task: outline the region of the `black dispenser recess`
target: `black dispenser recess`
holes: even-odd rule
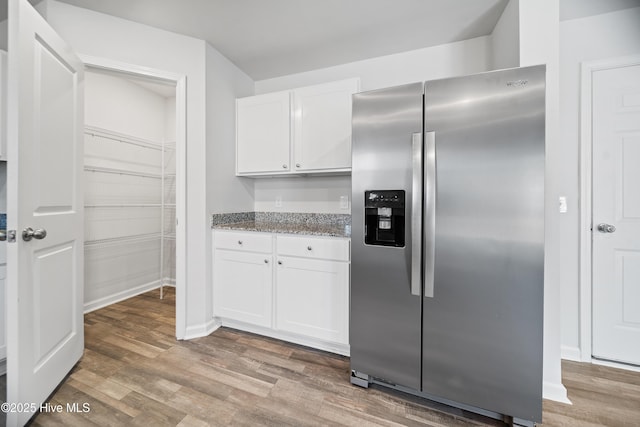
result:
[[[404,247],[405,243],[405,190],[372,190],[370,191],[365,191],[365,243],[369,245]]]

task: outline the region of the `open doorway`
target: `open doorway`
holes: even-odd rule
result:
[[[175,116],[175,84],[154,81],[111,71],[89,68],[85,74],[85,145],[84,164],[85,236],[85,313],[154,289],[159,289],[159,297],[163,297],[165,286],[175,287],[175,189],[175,149],[176,145]]]
[[[85,65],[85,171],[85,285],[84,310],[88,312],[151,290],[158,297],[176,301],[176,338],[184,337],[184,245],[185,227],[176,220],[184,216],[184,170],[186,97],[184,76],[132,66],[96,58],[83,58]]]

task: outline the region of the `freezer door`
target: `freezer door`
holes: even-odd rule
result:
[[[435,145],[435,234],[425,225],[425,242],[435,241],[434,271],[424,273],[434,277],[433,297],[423,297],[423,359],[422,386],[423,392],[477,407],[531,421],[541,422],[542,408],[544,206],[545,76],[544,65],[429,82],[425,83],[425,132],[432,132]]]
[[[419,215],[412,214],[421,208],[421,190],[416,194],[418,203],[414,203],[414,175],[418,175],[417,186],[421,186],[420,162],[423,121],[423,83],[416,84],[356,94],[353,99],[352,167],[352,231],[350,341],[352,369],[389,382],[418,390],[420,386],[421,332],[420,263],[413,272],[417,277],[417,290],[415,280],[412,294],[412,246],[420,247],[421,234],[417,229],[421,223]],[[396,212],[398,203],[389,204],[393,209],[370,212],[370,216],[380,214],[380,229],[384,230],[395,223],[387,215],[404,214],[404,241],[393,239],[393,245],[365,244],[365,192],[371,199],[367,205],[384,205],[385,201],[404,191],[403,212]],[[371,243],[377,239],[368,239]]]

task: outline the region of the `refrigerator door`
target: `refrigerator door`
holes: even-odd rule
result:
[[[544,210],[545,67],[537,66],[427,82],[425,86],[425,132],[432,132],[435,149],[435,217],[425,219],[425,246],[434,239],[435,254],[433,271],[425,271],[425,277],[433,273],[433,297],[423,297],[423,353],[422,392],[469,405],[531,421],[541,422],[542,408],[543,290]],[[429,228],[434,218],[434,232]]]
[[[414,175],[418,177],[417,186],[422,185],[420,164],[423,118],[423,83],[418,83],[398,87],[357,94],[353,98],[352,169],[352,231],[350,341],[352,369],[388,382],[416,389],[420,388],[421,331],[420,264],[412,271],[412,245],[420,248],[421,233],[417,229],[421,223],[420,216],[412,213],[421,209],[421,187],[416,195],[418,203],[413,202]],[[392,236],[388,227],[393,227],[396,219],[404,223],[404,240],[393,237],[381,237],[380,244],[365,244],[365,192],[367,197],[369,220],[379,218],[380,235]],[[402,209],[397,202],[390,203],[388,208],[384,208],[385,201],[396,196],[405,200]],[[369,243],[376,240],[369,230]],[[412,294],[412,272],[415,280]],[[404,218],[392,217],[403,213]]]

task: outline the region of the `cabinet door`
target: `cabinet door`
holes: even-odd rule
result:
[[[238,99],[236,103],[236,171],[238,175],[271,172],[286,172],[290,170],[290,97],[289,92],[274,93]]]
[[[327,341],[348,344],[349,288],[349,263],[319,260],[279,257],[277,268],[276,303],[277,310],[276,319],[276,327],[280,330],[305,335]]]
[[[214,257],[214,284],[213,288],[214,306],[214,315],[266,327],[272,327],[272,271],[270,254],[247,253],[224,250],[216,250]]]
[[[352,95],[358,91],[359,81],[355,79],[341,81],[294,90],[294,146],[295,170],[351,169],[351,141]]]
[[[6,117],[7,113],[6,109],[7,87],[7,52],[0,50],[0,160],[7,160],[6,151],[7,130],[6,129]]]
[[[6,313],[5,304],[6,304],[5,297],[5,288],[6,266],[5,264],[0,264],[0,308],[2,312],[0,314],[0,362],[6,359],[6,336],[5,332],[6,330],[5,311]],[[7,372],[0,371],[0,375],[3,375]],[[2,242],[1,244],[3,245],[6,243]]]

